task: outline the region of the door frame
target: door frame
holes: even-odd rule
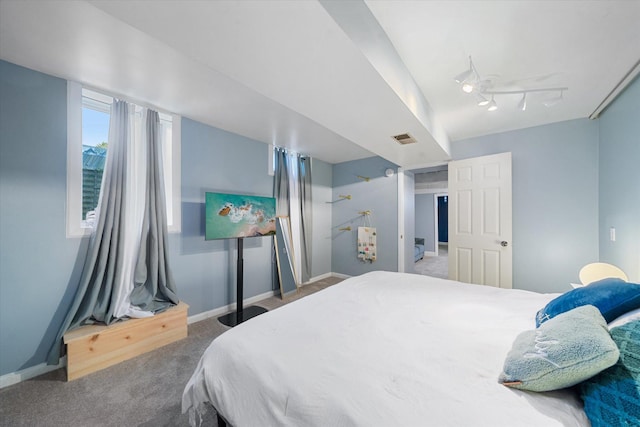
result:
[[[404,249],[405,241],[405,234],[406,230],[405,223],[405,196],[404,190],[405,180],[404,182],[405,172],[416,173],[413,171],[427,168],[445,165],[449,163],[447,160],[419,165],[413,166],[407,168],[399,167],[397,173],[398,217],[397,225],[398,223],[397,242],[398,251],[397,270],[399,272],[405,272],[405,257],[408,256],[414,257],[412,253],[406,254]],[[413,196],[415,198],[415,187],[414,185]],[[437,251],[437,240],[436,242],[436,253]],[[443,189],[438,189],[439,193]]]
[[[437,257],[439,254],[439,213],[438,198],[442,196],[448,197],[448,191],[444,192],[434,193],[433,198],[434,196],[434,213],[435,241],[435,253]],[[448,229],[448,224],[447,227]]]
[[[405,256],[404,245],[404,241],[403,237],[407,228],[404,223],[405,213],[405,208],[404,179],[404,171],[411,171],[449,164],[453,159],[448,161],[443,161],[413,166],[408,168],[399,168],[398,173],[398,233],[398,272],[404,272]],[[513,279],[513,266],[512,262],[513,256],[513,243],[509,241],[511,252],[511,282]],[[513,176],[511,171],[510,185],[510,196],[512,201]],[[486,157],[499,155],[504,153],[495,153],[473,157],[476,158]],[[511,222],[513,225],[513,211],[511,211]],[[451,229],[451,221],[449,221],[449,232]],[[412,195],[415,197],[415,187]],[[509,240],[513,239],[512,233]],[[457,159],[461,161],[466,159]],[[512,287],[512,281],[511,283],[509,287]],[[512,171],[512,161],[511,163],[511,169]],[[511,226],[511,234],[513,229]]]

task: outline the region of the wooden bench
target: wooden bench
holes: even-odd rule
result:
[[[87,325],[68,332],[64,335],[64,342],[67,347],[67,380],[70,381],[100,370],[187,337],[187,317],[188,305],[182,302],[175,306],[152,317],[122,321],[109,325]]]

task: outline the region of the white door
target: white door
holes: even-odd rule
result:
[[[449,190],[449,278],[463,282],[506,288],[512,288],[512,198],[511,175],[511,153],[499,154],[450,162],[448,182]]]

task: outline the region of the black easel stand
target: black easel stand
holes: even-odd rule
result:
[[[268,311],[267,309],[257,306],[250,306],[243,310],[243,238],[237,238],[237,250],[238,254],[237,263],[237,310],[219,317],[218,319],[222,324],[233,327],[251,318]]]

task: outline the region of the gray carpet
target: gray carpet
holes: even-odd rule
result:
[[[213,339],[229,328],[219,323],[214,317],[190,325],[187,338],[104,370],[67,383],[65,369],[60,369],[41,376],[0,390],[0,426],[188,426],[188,415],[181,415],[181,399],[183,390],[203,352]],[[298,299],[342,281],[336,278],[327,278],[302,287],[299,293],[287,297],[285,302],[278,297],[271,297],[256,304],[272,310],[293,300]],[[216,425],[215,415],[210,410],[205,417],[203,425]]]
[[[436,277],[447,279],[448,277],[448,245],[439,245],[438,252],[438,256],[426,256],[422,259],[414,264],[415,272],[419,274]]]

